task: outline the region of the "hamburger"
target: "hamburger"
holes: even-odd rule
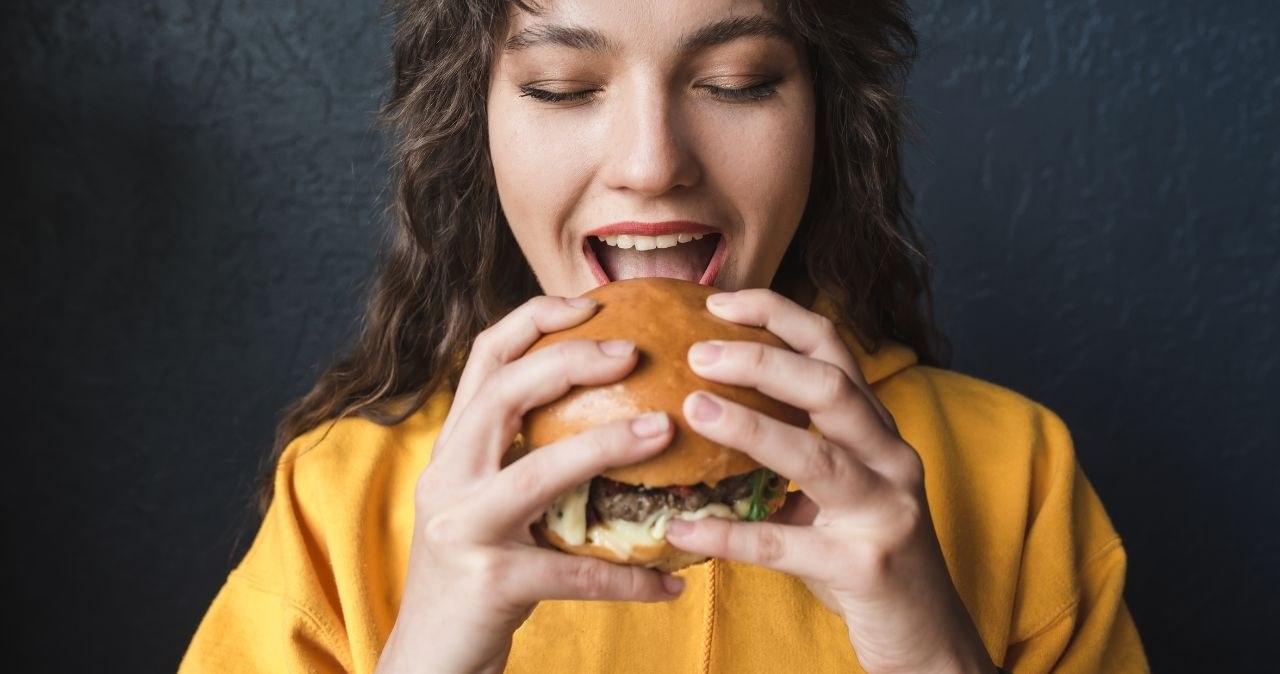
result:
[[[785,499],[787,480],[764,467],[744,453],[709,440],[691,430],[681,411],[686,395],[701,388],[803,429],[809,424],[806,413],[747,388],[702,379],[687,366],[687,352],[695,342],[711,339],[760,342],[784,348],[786,344],[764,329],[740,325],[716,317],[705,309],[705,299],[717,289],[686,281],[666,278],[636,278],[605,284],[583,295],[599,301],[600,308],[592,318],[572,328],[544,336],[530,348],[531,352],[568,339],[632,339],[639,356],[636,368],[621,381],[606,385],[576,387],[556,402],[532,410],[524,419],[521,441],[509,459],[607,422],[628,419],[650,411],[665,411],[675,427],[672,442],[662,453],[636,464],[611,469],[559,497],[531,529],[539,542],[571,553],[593,556],[620,563],[646,566],[670,572],[706,559],[678,549],[665,541],[666,524],[673,518],[695,520],[713,516],[734,520],[763,520],[779,508]]]

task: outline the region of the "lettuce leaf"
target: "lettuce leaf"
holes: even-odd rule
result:
[[[774,474],[769,469],[763,468],[753,473],[750,479],[752,490],[750,505],[745,520],[750,521],[762,521],[768,516],[767,503],[774,495],[772,491],[764,489]]]

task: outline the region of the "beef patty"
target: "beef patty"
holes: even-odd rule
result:
[[[694,511],[712,503],[723,503],[731,507],[735,501],[750,498],[752,494],[751,478],[754,472],[726,478],[713,486],[702,484],[661,488],[650,488],[618,482],[601,477],[593,478],[590,488],[588,519],[594,521],[606,521],[612,519],[619,519],[636,522],[643,521],[655,512],[664,507],[685,511]],[[777,494],[787,487],[781,476],[771,473],[765,489]]]

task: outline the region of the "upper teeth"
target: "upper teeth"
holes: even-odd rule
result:
[[[627,249],[634,248],[640,251],[645,251],[657,248],[671,248],[681,243],[685,243],[703,238],[704,234],[681,233],[677,234],[653,236],[633,235],[610,235],[596,238],[611,246]]]

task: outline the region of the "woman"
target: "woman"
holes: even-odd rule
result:
[[[939,369],[925,263],[904,213],[900,158],[901,86],[915,43],[903,5],[893,0],[794,3],[773,10],[748,2],[549,2],[544,4],[404,1],[396,8],[395,85],[385,113],[399,134],[397,232],[354,352],[327,372],[282,423],[262,502],[266,515],[255,542],[210,608],[183,661],[183,669],[340,670],[396,672],[696,671],[1037,672],[1146,671],[1143,650],[1122,598],[1126,555],[1097,497],[1076,465],[1067,431],[1051,412],[1006,390]],[[536,548],[527,527],[558,495],[608,468],[659,453],[671,438],[671,421],[661,414],[597,428],[499,468],[526,410],[562,396],[573,385],[616,381],[636,365],[634,344],[581,341],[523,356],[538,336],[583,322],[595,307],[575,297],[604,281],[647,275],[677,276],[717,286],[707,308],[727,320],[766,326],[793,350],[705,342],[689,352],[690,365],[703,377],[748,386],[807,410],[821,437],[777,424],[710,394],[692,393],[682,411],[694,429],[792,478],[801,490],[771,522],[672,522],[669,541],[718,559],[671,575]]]

